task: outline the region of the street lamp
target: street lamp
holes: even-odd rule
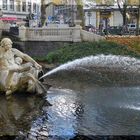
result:
[[[73,27],[75,25],[74,22],[74,11],[75,13],[74,7],[75,9],[74,4],[74,0],[72,0],[71,3],[71,25],[69,25]]]
[[[92,12],[88,11],[87,15],[89,18],[88,17],[89,21],[89,25],[90,25],[90,21],[91,13]]]

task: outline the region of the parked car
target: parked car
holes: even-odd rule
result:
[[[136,23],[129,23],[131,24],[127,24],[128,31],[129,30],[136,30]]]

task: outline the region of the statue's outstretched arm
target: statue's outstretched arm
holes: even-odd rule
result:
[[[14,49],[12,50],[15,55],[22,58],[24,61],[31,62],[37,69],[41,69],[43,67],[40,65],[33,59],[28,55],[24,53],[23,53],[20,51],[16,49]]]

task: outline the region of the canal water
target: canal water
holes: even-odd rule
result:
[[[72,140],[78,136],[80,136],[84,139],[91,139],[95,136],[122,135],[124,136],[129,135],[139,135],[140,133],[140,74],[139,70],[140,66],[140,61],[136,59],[127,57],[115,56],[110,55],[108,56],[101,55],[94,57],[89,57],[73,61],[63,65],[49,72],[44,76],[47,84],[51,84],[52,86],[48,91],[47,95],[43,99],[38,97],[32,96],[22,97],[20,96],[12,97],[12,99],[5,99],[5,97],[0,97],[0,104],[1,110],[0,115],[1,119],[0,124],[1,136],[5,131],[8,136],[9,132],[15,135],[21,135],[25,133],[27,134],[26,139],[37,140],[62,140]],[[53,106],[46,106],[44,100],[48,100]]]
[[[140,125],[139,127],[140,119],[140,87],[90,87],[87,89],[77,90],[73,90],[61,88],[53,88],[49,90],[48,95],[48,99],[54,106],[47,108],[43,110],[49,114],[48,119],[42,124],[45,126],[49,126],[48,130],[49,136],[72,137],[78,135],[90,136],[97,135],[140,135]]]
[[[101,55],[97,56],[92,56],[81,59],[76,60],[63,65],[49,72],[45,75],[47,83],[53,85],[48,92],[47,98],[52,105],[51,107],[43,107],[44,114],[48,114],[46,119],[42,122],[41,129],[42,127],[46,128],[49,137],[53,139],[57,138],[64,139],[71,139],[77,135],[84,136],[87,138],[91,138],[92,136],[125,135],[140,135],[140,125],[139,127],[140,119],[140,71],[139,73],[140,65],[140,61],[136,59],[127,57],[108,55],[110,56]],[[33,128],[32,131],[38,131]]]

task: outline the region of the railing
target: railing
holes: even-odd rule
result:
[[[61,28],[53,27],[37,28],[29,28],[21,27],[19,30],[19,38],[24,41],[62,41],[77,42],[81,42],[81,38],[80,33],[81,27],[79,26],[75,26],[77,27],[69,27]]]
[[[105,38],[99,35],[97,35],[93,33],[82,30],[80,25],[79,27],[78,25],[75,27],[53,27],[37,28],[27,28],[23,27],[19,28],[19,38],[23,41],[52,41],[69,42],[75,42],[88,41],[90,42],[97,41],[105,39]]]

